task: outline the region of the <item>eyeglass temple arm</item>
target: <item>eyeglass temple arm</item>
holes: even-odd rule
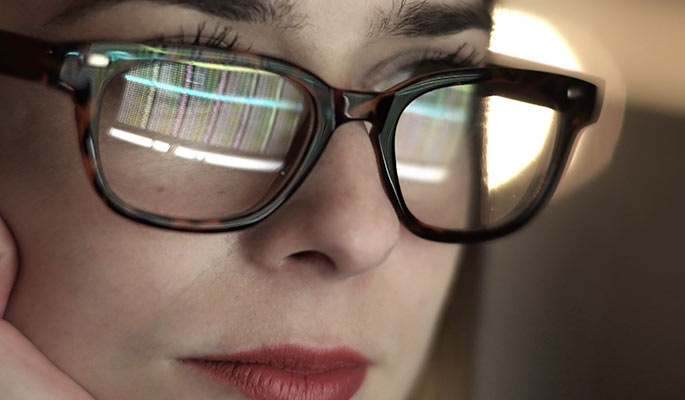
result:
[[[508,98],[541,106],[564,112],[570,112],[574,117],[574,123],[581,127],[596,121],[601,110],[602,99],[598,86],[593,83],[567,76],[537,71],[522,71],[521,75],[512,80],[508,75],[514,70],[505,68],[501,69],[493,65],[496,76],[485,85],[481,86],[482,96],[494,95],[504,95]],[[504,71],[500,77],[496,71]]]
[[[28,80],[37,81],[50,86],[55,85],[59,82],[59,78],[62,64],[61,54],[52,44],[15,33],[0,30],[0,74],[8,75],[17,78]]]
[[[584,123],[594,122],[598,120],[603,105],[605,84],[603,79],[578,71],[573,71],[528,60],[491,52],[489,56],[490,61],[487,66],[495,68],[512,68],[545,72],[564,77],[560,80],[549,77],[542,79],[537,78],[532,82],[512,86],[505,83],[510,89],[510,95],[515,99],[557,109],[565,107],[578,107],[582,110],[582,114],[585,119]],[[571,89],[571,93],[565,90],[559,91],[554,95],[550,96],[550,88],[566,86]],[[531,97],[530,92],[535,93],[546,92],[546,96]],[[527,90],[531,86],[542,86],[547,87],[540,90]],[[570,82],[570,78],[575,79],[575,84],[570,88],[568,84],[564,85],[564,81]]]

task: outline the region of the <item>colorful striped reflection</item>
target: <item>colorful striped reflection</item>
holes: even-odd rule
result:
[[[172,92],[200,98],[218,101],[249,105],[253,106],[274,108],[286,110],[299,111],[303,110],[302,104],[297,104],[292,102],[262,98],[254,98],[242,96],[228,95],[208,92],[200,90],[186,88],[142,78],[131,75],[124,75],[127,81],[137,83]]]
[[[247,68],[213,69],[194,65],[172,62],[150,62],[133,68],[110,85],[117,123],[134,131],[148,131],[153,135],[162,135],[204,146],[214,146],[240,153],[262,154],[267,158],[283,157],[289,148],[294,136],[308,120],[309,103],[301,89],[283,77],[260,70]]]

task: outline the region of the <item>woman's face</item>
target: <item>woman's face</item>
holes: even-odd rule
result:
[[[244,395],[183,360],[224,356],[272,346],[306,352],[329,351],[332,359],[351,349],[368,360],[366,375],[355,399],[399,399],[406,396],[426,354],[441,307],[454,276],[461,247],[420,240],[401,226],[381,184],[372,148],[363,123],[348,123],[337,130],[316,167],[293,197],[270,217],[250,229],[232,233],[195,234],[161,230],[127,220],[108,209],[91,187],[81,162],[71,99],[63,93],[1,76],[0,108],[3,116],[0,159],[0,216],[12,231],[20,255],[19,272],[5,317],[56,365],[98,399],[242,399]],[[207,12],[181,5],[184,1],[127,2],[55,19],[72,1],[4,1],[0,15],[0,28],[55,41],[140,40],[187,33],[191,42],[199,25],[226,27],[238,38],[237,47],[280,58],[308,69],[335,87],[365,90],[386,87],[404,79],[403,63],[431,54],[455,52],[463,43],[484,54],[488,36],[485,30],[469,29],[461,32],[458,20],[448,30],[425,22],[417,34],[388,33],[388,29],[401,27],[405,16],[416,22],[420,4],[429,8],[445,1],[409,2],[389,0],[353,1],[313,0],[277,1],[264,18],[256,17],[253,22],[231,21],[211,14],[229,1],[187,1],[199,6],[217,4]],[[454,0],[455,6],[481,6],[474,2]]]

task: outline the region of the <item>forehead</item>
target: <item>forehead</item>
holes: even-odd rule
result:
[[[13,0],[3,2],[0,6],[0,23],[3,27],[22,31],[32,26],[43,28],[57,22],[64,28],[94,14],[108,14],[113,9],[125,10],[129,12],[128,24],[150,25],[146,18],[150,9],[170,10],[165,16],[172,17],[172,9],[199,12],[214,19],[262,26],[283,31],[305,31],[309,35],[317,31],[345,32],[369,37],[389,35],[405,35],[418,36],[427,32],[435,36],[454,33],[447,31],[447,25],[457,30],[472,27],[488,31],[492,24],[489,13],[490,0],[379,0],[349,1],[325,0],[66,0],[54,0],[46,3],[40,0]],[[158,20],[159,12],[147,19]]]
[[[210,10],[239,10],[239,14],[252,16],[265,22],[270,18],[288,24],[310,22],[314,20],[328,20],[343,17],[366,18],[370,22],[378,21],[387,23],[388,18],[422,6],[452,6],[469,5],[488,9],[493,0],[360,0],[348,1],[326,0],[54,0],[47,2],[40,0],[10,0],[0,3],[0,22],[9,22],[18,19],[24,21],[31,19],[44,23],[64,12],[71,13],[85,13],[91,10],[112,7],[126,3],[144,3],[173,4]]]
[[[57,11],[53,19],[64,19],[86,15],[90,12],[127,4],[164,5],[174,5],[197,10],[216,17],[237,21],[268,25],[284,29],[294,29],[324,23],[346,22],[350,29],[354,29],[357,22],[367,22],[370,33],[382,33],[387,30],[406,28],[414,20],[418,20],[427,25],[448,17],[455,17],[457,23],[470,13],[483,19],[487,14],[489,0],[375,0],[353,1],[321,0],[152,0],[58,0],[51,3],[49,8]],[[37,1],[28,0],[29,4]]]
[[[334,0],[301,0],[292,3],[295,17],[299,14],[303,23],[322,27],[334,24],[339,28],[346,27],[349,32],[363,33],[370,38],[396,35],[401,36],[439,35],[451,33],[448,29],[457,30],[467,26],[485,29],[490,29],[487,9],[482,0],[375,0],[342,2]]]

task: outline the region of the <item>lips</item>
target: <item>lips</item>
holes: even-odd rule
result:
[[[184,362],[207,373],[213,378],[236,389],[253,400],[349,400],[358,390],[364,381],[368,367],[368,360],[356,351],[343,347],[326,350],[311,349],[290,345],[264,348],[225,356],[210,356],[185,360]]]

